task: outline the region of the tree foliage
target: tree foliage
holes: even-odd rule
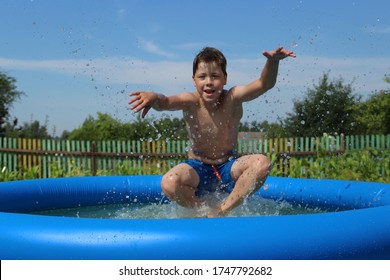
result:
[[[362,134],[390,134],[390,90],[382,90],[371,95],[367,101],[360,103],[355,104],[354,109],[354,116],[356,124],[357,133]],[[389,83],[390,83],[390,80],[385,80]]]
[[[5,136],[8,137],[12,137],[17,138],[15,137],[27,138],[44,139],[48,139],[52,138],[48,132],[47,129],[47,119],[44,124],[42,124],[38,121],[36,120],[29,122],[22,123],[24,124],[20,126],[17,125],[17,121],[16,119],[13,123],[7,122],[7,123],[5,127]]]
[[[318,85],[314,85],[314,88],[308,89],[306,95],[303,100],[294,102],[293,113],[288,113],[285,122],[285,129],[290,135],[299,136],[318,136],[324,133],[333,134],[338,134],[342,133],[347,134],[354,132],[353,106],[359,101],[360,97],[352,94],[352,84],[345,85],[343,79],[330,80],[329,74],[324,74],[320,80]]]
[[[183,139],[187,139],[187,133],[185,129],[185,124],[183,119],[176,118],[172,119],[168,118],[162,118],[157,120],[149,119],[143,119],[138,116],[135,122],[122,122],[105,113],[98,113],[96,118],[89,116],[84,122],[82,126],[69,133],[65,133],[68,139],[73,140],[127,140],[131,139],[148,140],[173,139],[171,140]]]
[[[68,136],[68,140],[115,140],[113,139],[122,140],[127,139],[130,130],[129,125],[123,124],[108,114],[97,112],[97,118],[90,116],[83,122],[82,126],[72,131]]]
[[[8,120],[9,116],[9,111],[15,101],[21,97],[24,93],[17,90],[16,79],[5,74],[0,72],[0,136],[5,134],[6,128],[6,124]]]
[[[239,131],[242,132],[263,132],[266,138],[275,138],[285,136],[285,132],[282,120],[278,123],[270,123],[267,121],[258,122],[253,120],[250,124],[247,122],[240,123]]]

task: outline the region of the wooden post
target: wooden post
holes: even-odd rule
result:
[[[96,168],[96,164],[95,147],[95,143],[92,143],[91,146],[91,158],[92,174],[94,176],[96,176],[97,171]]]

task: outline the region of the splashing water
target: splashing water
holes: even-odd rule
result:
[[[226,198],[227,194],[218,193],[220,194],[207,196],[203,205],[194,209],[182,207],[175,203],[135,203],[108,205],[104,205],[84,207],[43,211],[33,213],[33,214],[53,216],[59,216],[83,218],[96,218],[127,219],[162,219],[191,218],[206,217],[212,208]],[[228,213],[227,217],[260,216],[297,215],[298,214],[312,214],[325,212],[318,208],[308,208],[304,206],[298,206],[282,201],[276,201],[262,198],[258,196],[254,196],[247,199],[239,206]]]

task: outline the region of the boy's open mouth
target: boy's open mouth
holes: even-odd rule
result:
[[[206,95],[210,96],[214,94],[214,90],[208,89],[207,89],[203,91],[207,94]]]

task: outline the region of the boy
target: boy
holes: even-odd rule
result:
[[[228,90],[223,89],[227,82],[226,59],[218,49],[206,47],[195,58],[193,64],[193,77],[196,93],[185,92],[172,96],[142,91],[130,93],[130,109],[136,112],[142,111],[143,118],[151,108],[159,111],[164,110],[182,110],[189,135],[191,144],[187,160],[174,167],[163,176],[161,183],[162,190],[169,199],[185,207],[194,207],[202,205],[202,195],[206,192],[212,192],[216,190],[223,190],[229,193],[226,199],[216,207],[211,210],[207,217],[214,217],[223,215],[238,205],[247,197],[258,190],[263,184],[269,173],[270,161],[266,156],[260,154],[248,155],[237,157],[234,150],[237,140],[239,123],[243,113],[242,103],[259,97],[275,85],[278,71],[279,61],[287,57],[295,57],[294,53],[281,47],[269,52],[264,50],[263,55],[268,59],[259,78],[251,83],[243,86],[235,86]]]

